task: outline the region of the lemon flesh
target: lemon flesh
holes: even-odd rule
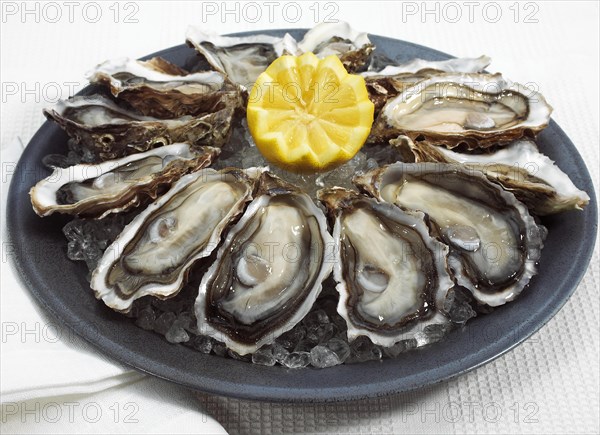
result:
[[[258,149],[268,161],[290,171],[302,173],[310,173],[330,170],[350,160],[360,149],[369,135],[373,121],[374,106],[369,99],[364,79],[360,76],[348,74],[337,56],[332,55],[321,60],[311,53],[306,53],[298,57],[285,55],[278,58],[259,76],[250,93],[247,109],[248,126]]]

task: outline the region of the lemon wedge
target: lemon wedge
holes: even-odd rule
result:
[[[374,106],[369,99],[364,79],[360,76],[348,74],[338,57],[334,55],[320,59],[310,52],[297,57],[285,55],[278,58],[259,76],[250,93],[247,109],[248,127],[259,150],[268,161],[292,172],[307,173],[330,170],[350,160],[360,149],[369,135],[373,122]]]

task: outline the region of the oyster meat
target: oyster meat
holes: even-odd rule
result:
[[[375,115],[377,116],[387,101],[415,84],[432,76],[446,72],[475,73],[481,72],[490,64],[490,58],[486,56],[481,56],[477,58],[467,58],[451,59],[443,61],[428,61],[421,59],[415,59],[409,62],[398,65],[389,65],[379,71],[366,71],[361,73],[365,80],[370,99],[375,104]]]
[[[185,116],[166,120],[145,116],[118,105],[110,99],[101,95],[78,96],[59,102],[51,109],[43,109],[46,117],[54,121],[62,128],[77,142],[87,147],[92,155],[99,161],[119,158],[131,154],[174,143],[185,142],[195,146],[200,145],[219,147],[223,145],[229,137],[234,109],[228,108],[200,117]]]
[[[397,163],[372,170],[355,178],[356,185],[380,200],[395,204],[404,209],[424,212],[430,221],[433,229],[450,248],[449,265],[456,283],[470,290],[479,302],[492,306],[499,306],[514,299],[528,284],[531,278],[536,272],[546,232],[545,228],[538,226],[525,205],[516,199],[514,195],[491,182],[480,172],[457,165],[434,163]]]
[[[506,146],[487,153],[477,153],[459,152],[435,145],[425,141],[414,142],[406,137],[400,137],[390,142],[395,146],[402,148],[407,147],[412,153],[412,160],[419,162],[459,163],[467,167],[482,171],[490,180],[499,184],[505,189],[510,191],[531,210],[538,215],[547,215],[573,209],[582,209],[588,204],[590,199],[587,193],[577,188],[569,177],[548,157],[540,152],[535,142],[528,139],[517,140]]]
[[[370,142],[384,141],[394,138],[401,134],[408,135],[411,139],[424,138],[451,148],[464,144],[468,149],[485,148],[499,144],[506,144],[525,135],[533,136],[547,126],[552,109],[546,102],[542,95],[516,83],[512,83],[506,80],[499,74],[469,74],[445,73],[431,76],[404,90],[386,103],[373,126]]]
[[[313,52],[319,59],[331,55],[337,55],[349,73],[353,73],[365,67],[374,48],[366,33],[355,31],[347,22],[339,21],[336,23],[321,23],[309,30],[298,44],[298,53]]]
[[[203,169],[183,177],[164,195],[150,205],[131,222],[107,249],[92,275],[91,286],[97,298],[116,311],[128,312],[136,299],[149,295],[162,299],[166,299],[178,293],[185,283],[189,269],[199,259],[209,256],[219,243],[222,233],[235,217],[242,213],[246,202],[250,201],[257,177],[264,169],[253,168],[245,170],[230,168],[219,171]]]
[[[295,54],[297,50],[297,41],[287,33],[282,37],[276,37],[268,35],[258,35],[234,37],[222,36],[212,33],[205,32],[197,26],[189,26],[186,33],[186,40],[189,46],[194,47],[208,62],[215,70],[225,73],[232,82],[245,88],[250,89],[258,77],[275,59],[284,54]]]
[[[131,106],[144,115],[164,119],[178,118],[187,115],[197,116],[228,108],[235,108],[243,106],[243,99],[239,88],[232,83],[219,71],[211,71],[191,73],[159,57],[155,57],[147,61],[141,61],[124,58],[106,61],[89,72],[87,77],[90,82],[104,85],[109,88],[113,96],[128,102]]]
[[[333,233],[335,244],[334,276],[340,296],[337,309],[348,325],[348,337],[350,341],[361,335],[366,335],[376,344],[389,347],[400,341],[414,338],[426,325],[449,323],[449,319],[443,314],[447,293],[454,285],[447,268],[448,247],[430,235],[423,213],[405,211],[391,204],[383,203],[342,187],[319,191],[318,197],[327,207],[335,222]]]
[[[161,147],[142,153],[135,154],[116,160],[106,161],[100,164],[81,164],[64,168],[55,168],[51,175],[37,183],[29,192],[34,211],[41,216],[47,216],[56,212],[88,217],[102,218],[111,213],[118,213],[137,206],[144,200],[155,199],[161,190],[169,186],[187,173],[209,166],[220,150],[216,148],[206,147],[194,149],[187,144],[180,143]]]
[[[229,232],[212,265],[202,279],[195,306],[198,328],[201,332],[225,343],[228,348],[242,355],[254,352],[263,345],[272,343],[277,337],[294,326],[308,313],[321,290],[323,280],[331,273],[332,263],[327,251],[332,248],[332,238],[328,232],[325,216],[307,194],[269,173],[264,173],[261,177],[256,197],[238,222]]]

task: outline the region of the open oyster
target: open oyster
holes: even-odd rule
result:
[[[320,58],[330,55],[338,56],[348,71],[353,72],[360,70],[367,64],[370,55],[374,48],[366,33],[362,33],[352,29],[348,23],[340,22],[336,23],[322,23],[307,32],[302,40],[298,42],[290,35],[286,33],[282,38],[268,35],[258,35],[234,37],[222,36],[212,33],[208,33],[196,26],[189,26],[186,35],[187,44],[196,49],[207,61],[215,69],[226,74],[231,81],[248,89],[252,87],[258,76],[278,57],[285,54],[298,55],[308,52],[312,52]]]
[[[419,162],[459,163],[471,168],[482,171],[491,181],[499,183],[503,188],[510,191],[531,210],[538,215],[548,215],[572,209],[581,209],[588,204],[590,199],[587,193],[578,189],[567,175],[549,158],[540,152],[535,142],[527,139],[517,140],[506,146],[489,153],[477,153],[459,152],[435,145],[425,141],[414,142],[406,137],[400,137],[391,141],[393,145],[402,148],[406,147],[410,150],[414,161]]]
[[[99,160],[107,160],[119,158],[137,152],[143,152],[156,147],[181,142],[186,142],[192,145],[201,145],[221,147],[229,137],[234,108],[228,108],[200,117],[185,116],[166,120],[145,116],[118,105],[108,98],[101,95],[73,97],[67,100],[61,100],[51,109],[43,109],[46,117],[58,123],[70,136],[83,145]]]
[[[87,74],[90,82],[108,86],[112,95],[126,101],[142,114],[163,119],[176,118],[187,115],[199,116],[226,108],[242,107],[243,101],[239,88],[232,83],[220,72],[212,71],[191,73],[159,57],[155,57],[147,61],[141,61],[124,58],[106,61]]]
[[[227,347],[242,355],[253,352],[263,345],[271,343],[280,335],[294,326],[308,313],[321,290],[323,281],[331,272],[332,264],[325,251],[332,248],[332,238],[328,232],[325,216],[307,194],[269,173],[264,173],[261,177],[256,197],[239,221],[229,232],[213,264],[203,277],[195,307],[199,330],[225,343]]]
[[[320,191],[318,197],[327,207],[335,222],[333,233],[335,244],[334,275],[340,297],[337,309],[348,325],[348,339],[352,340],[361,335],[366,335],[376,344],[389,347],[400,341],[412,338],[426,325],[434,323],[443,324],[450,322],[443,313],[447,292],[454,286],[447,269],[448,247],[430,236],[423,213],[405,211],[391,204],[380,203],[373,199],[343,188],[334,188]]]
[[[368,71],[361,73],[365,80],[370,99],[375,104],[375,115],[377,116],[387,101],[419,82],[435,75],[447,72],[474,73],[482,72],[490,63],[490,58],[486,56],[481,56],[477,58],[466,58],[452,59],[441,61],[428,61],[421,59],[415,59],[406,63],[398,65],[389,65],[379,71]]]
[[[381,200],[395,204],[406,210],[416,210],[425,212],[438,236],[450,247],[449,265],[457,284],[469,289],[479,302],[493,306],[498,306],[514,299],[530,281],[536,270],[546,232],[544,228],[538,226],[524,204],[517,200],[513,194],[492,183],[480,172],[457,165],[434,163],[417,163],[409,164],[397,163],[372,170],[355,178],[356,185]]]
[[[465,74],[448,73],[434,75],[404,90],[394,98],[388,101],[381,111],[373,127],[371,141],[385,141],[404,133],[412,139],[424,138],[451,148],[464,143],[469,149],[484,148],[499,144],[506,144],[525,135],[534,135],[547,126],[552,109],[546,102],[542,95],[516,83],[512,83],[506,80],[499,74]]]
[[[226,74],[232,82],[249,89],[253,85],[257,78],[275,59],[284,54],[295,54],[297,50],[297,42],[287,32],[282,38],[266,35],[258,35],[234,37],[222,36],[212,33],[205,32],[196,26],[189,26],[186,33],[186,40],[189,46],[194,47],[208,62],[215,69]]]
[[[375,48],[369,39],[366,33],[356,31],[346,22],[340,21],[336,23],[323,23],[319,24],[307,32],[302,40],[298,44],[298,49],[299,53],[313,52],[319,59],[331,55],[337,55],[349,73],[353,73],[363,68],[367,63],[371,53]]]
[[[98,299],[102,299],[106,305],[118,311],[126,312],[130,310],[134,300],[149,295],[165,299],[178,293],[185,283],[188,271],[194,262],[209,255],[217,246],[224,230],[243,210],[246,202],[250,200],[258,175],[264,170],[253,168],[245,170],[230,168],[219,171],[204,169],[182,177],[167,193],[151,204],[128,224],[112,245],[108,247],[92,275],[91,286]]]
[[[135,154],[116,160],[106,161],[100,164],[81,164],[65,168],[55,168],[51,175],[37,183],[30,191],[31,201],[35,212],[41,216],[47,216],[55,212],[91,217],[101,218],[111,213],[118,213],[134,207],[147,198],[155,199],[159,193],[159,189],[169,186],[183,175],[210,165],[213,159],[221,151],[217,148],[205,147],[193,150],[188,144],[174,144]]]

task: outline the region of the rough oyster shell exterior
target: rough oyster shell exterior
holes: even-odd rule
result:
[[[141,61],[129,59],[117,59],[104,62],[88,73],[89,82],[107,86],[114,96],[129,103],[132,107],[144,115],[164,119],[178,118],[186,115],[200,116],[228,108],[239,109],[245,104],[241,89],[232,83],[221,72],[211,71],[191,73],[159,57],[155,57],[147,61]]]
[[[88,148],[97,161],[111,160],[173,143],[187,142],[194,146],[207,146],[220,147],[229,139],[234,109],[228,108],[200,117],[187,116],[165,120],[145,116],[118,105],[110,99],[101,95],[73,97],[67,100],[58,102],[53,108],[44,110],[45,117],[56,122],[74,140]]]

